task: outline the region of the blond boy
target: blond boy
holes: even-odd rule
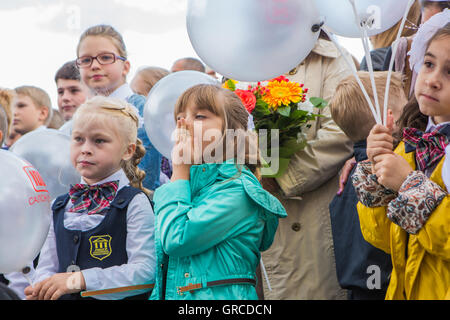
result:
[[[369,106],[354,76],[353,75],[343,80],[337,87],[335,94],[330,102],[330,108],[333,119],[349,138],[354,142],[365,140],[372,128],[376,123]],[[391,110],[395,121],[399,119],[403,108],[408,102],[403,90],[404,86],[401,73],[393,73],[392,75],[389,93],[388,110]],[[380,108],[380,113],[383,114],[384,97],[388,72],[375,72],[374,76]],[[360,71],[358,75],[366,90],[374,106],[375,106],[372,88],[369,73]]]
[[[348,182],[343,189],[341,194],[335,196],[329,206],[338,281],[341,287],[348,290],[348,298],[352,300],[383,300],[385,295],[389,281],[389,274],[392,268],[390,256],[366,242],[361,233],[356,205],[358,201],[352,183]],[[354,77],[350,76],[342,81],[337,87],[334,96],[330,102],[331,113],[334,121],[354,143],[355,163],[367,159],[366,150],[366,139],[375,123],[370,107]],[[399,119],[403,106],[407,103],[401,74],[394,73],[392,77],[389,93],[388,109],[392,111],[394,121]],[[376,72],[374,76],[380,106],[384,105],[384,95],[387,76],[387,72]],[[368,72],[359,72],[358,74],[372,101],[374,100],[370,79]],[[352,169],[350,176],[354,173]]]
[[[52,118],[52,110],[50,97],[48,95],[45,91],[37,87],[31,86],[22,86],[14,89],[16,95],[13,104],[13,116],[12,129],[22,135],[34,130],[46,127]]]

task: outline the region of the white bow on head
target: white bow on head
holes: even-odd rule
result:
[[[428,21],[421,25],[412,42],[411,49],[408,53],[411,67],[418,74],[423,64],[423,63],[428,43],[430,40],[439,29],[443,28],[446,24],[450,22],[450,9],[445,9],[444,11],[434,15]]]

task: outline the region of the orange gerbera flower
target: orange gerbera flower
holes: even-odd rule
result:
[[[299,103],[304,98],[303,89],[299,83],[293,82],[279,81],[275,79],[273,81],[269,82],[267,86],[266,85],[267,90],[266,94],[262,97],[263,101],[267,103],[270,107],[276,110],[279,107],[283,105],[288,105],[292,102],[293,103]]]

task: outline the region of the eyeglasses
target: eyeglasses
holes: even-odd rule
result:
[[[116,59],[120,59],[120,60],[124,61],[128,60],[124,57],[115,55],[114,53],[102,53],[98,55],[94,57],[95,56],[84,56],[77,59],[76,60],[76,65],[80,68],[86,68],[91,67],[92,64],[95,58],[100,65],[105,65],[112,64],[116,62]]]

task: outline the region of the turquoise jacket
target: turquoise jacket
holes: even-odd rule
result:
[[[202,300],[221,299],[258,299],[254,285],[244,283],[207,287],[207,283],[213,281],[242,278],[256,279],[255,272],[260,260],[260,251],[266,250],[271,246],[278,224],[278,219],[287,215],[281,203],[273,196],[262,188],[259,182],[248,168],[241,166],[242,171],[241,175],[232,159],[222,164],[213,164],[193,165],[190,170],[190,180],[179,180],[161,186],[154,192],[155,212],[155,236],[158,267],[155,286],[150,299],[168,299],[172,300],[191,299]],[[177,289],[191,284],[195,286],[196,290],[181,292]]]

